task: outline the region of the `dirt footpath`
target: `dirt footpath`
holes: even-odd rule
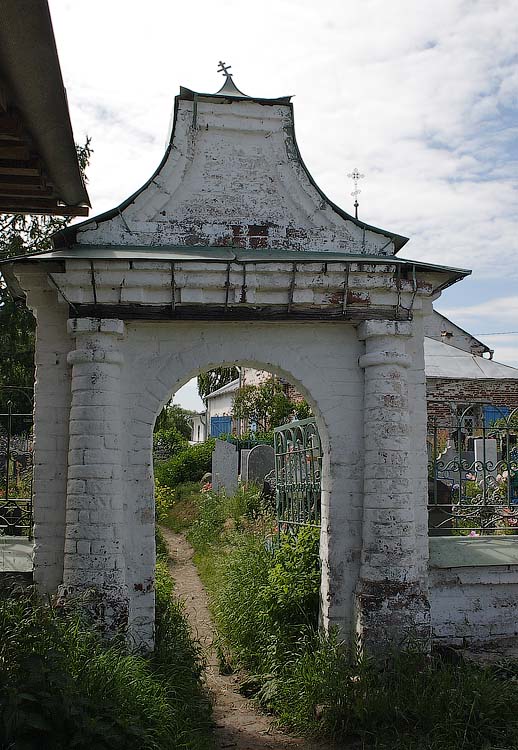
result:
[[[183,536],[162,528],[171,559],[170,571],[175,581],[175,594],[185,602],[186,613],[190,622],[193,633],[200,641],[204,649],[207,661],[206,683],[213,697],[214,709],[216,747],[221,749],[244,750],[283,750],[291,748],[305,750],[330,750],[329,746],[319,743],[312,743],[292,737],[272,728],[272,718],[258,712],[253,702],[245,698],[238,692],[239,687],[235,676],[220,675],[218,669],[218,660],[213,644],[214,633],[208,607],[207,596],[192,560],[193,550]]]

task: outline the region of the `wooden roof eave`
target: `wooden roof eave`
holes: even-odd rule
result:
[[[4,0],[0,5],[0,212],[42,214],[69,216],[87,216],[90,203],[79,166],[48,6],[44,0],[35,4],[32,0]]]

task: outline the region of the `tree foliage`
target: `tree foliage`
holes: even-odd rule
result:
[[[32,314],[24,304],[14,301],[4,281],[0,275],[0,350],[2,354],[0,358],[0,387],[8,385],[23,388],[32,388],[34,381],[34,342],[35,322]],[[63,228],[71,221],[70,217],[63,217],[39,215],[20,215],[0,214],[0,259],[10,258],[36,251],[51,249],[52,245],[52,234]],[[76,146],[79,164],[86,182],[85,172],[92,152],[89,137],[83,146]],[[27,403],[23,396],[14,393],[10,396],[14,411],[27,411]]]
[[[246,385],[237,392],[234,402],[232,414],[235,418],[246,420],[250,423],[255,423],[258,432],[266,432],[289,421],[292,417],[299,418],[304,418],[310,414],[309,407],[306,402],[295,402],[286,395],[282,385],[277,379],[272,377],[257,385]]]
[[[199,375],[197,379],[199,398],[206,398],[207,395],[220,388],[228,384],[239,377],[239,369],[236,367],[220,367],[206,372]]]
[[[184,409],[180,405],[169,402],[162,410],[156,420],[155,427],[155,432],[162,431],[174,430],[188,440],[191,435],[191,426],[190,419],[196,412]]]

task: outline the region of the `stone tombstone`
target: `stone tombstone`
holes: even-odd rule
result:
[[[474,457],[475,463],[485,464],[487,469],[486,474],[494,477],[498,474],[497,467],[497,463],[498,459],[497,454],[497,441],[494,439],[486,439],[480,438],[474,440]],[[484,472],[477,467],[477,472],[476,470],[477,479],[482,479]]]
[[[257,445],[249,452],[247,463],[247,472],[244,481],[254,483],[262,486],[265,476],[273,470],[275,466],[275,455],[273,447],[268,445]]]
[[[214,450],[212,454],[212,486],[215,491],[219,491],[224,490],[228,495],[232,494],[237,490],[238,482],[238,454],[235,446],[229,442],[217,439]]]

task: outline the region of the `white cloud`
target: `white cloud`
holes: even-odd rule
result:
[[[488,332],[492,332],[496,323],[502,328],[503,325],[509,326],[509,324],[514,325],[518,329],[518,296],[493,299],[473,305],[443,309],[441,306],[441,312],[448,317],[468,319],[486,320],[485,326]]]
[[[197,379],[194,378],[176,392],[173,396],[173,402],[179,405],[183,408],[199,412],[205,411],[205,405],[198,395],[197,384]]]

